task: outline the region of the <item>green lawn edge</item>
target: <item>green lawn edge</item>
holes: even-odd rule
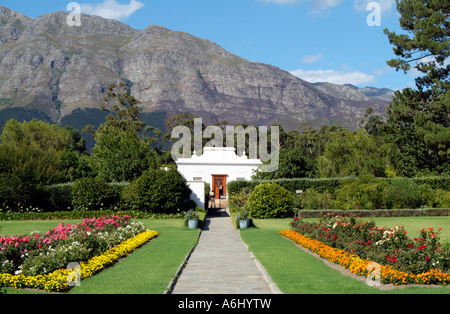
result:
[[[400,288],[389,290],[381,290],[375,287],[371,287],[360,281],[344,275],[328,266],[319,259],[305,252],[299,248],[291,241],[281,236],[278,231],[289,229],[289,223],[293,219],[254,219],[255,228],[241,229],[240,232],[241,237],[248,246],[250,250],[264,267],[272,279],[281,291],[285,294],[450,294],[450,287],[412,287]]]

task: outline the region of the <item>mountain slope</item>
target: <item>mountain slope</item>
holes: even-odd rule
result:
[[[59,12],[43,15],[35,20],[0,6],[0,109],[0,113],[19,108],[44,115],[52,122],[60,122],[75,112],[86,109],[99,108],[108,84],[122,80],[130,86],[132,94],[141,101],[144,112],[164,112],[171,114],[186,112],[198,114],[207,122],[226,121],[230,124],[243,123],[262,125],[280,123],[287,129],[296,128],[306,121],[317,127],[332,123],[355,129],[369,106],[382,115],[387,105],[385,101],[369,99],[351,100],[334,96],[274,66],[248,61],[230,53],[214,43],[183,32],[177,32],[155,25],[142,30],[136,30],[122,23],[95,16],[82,15],[82,27],[71,27],[66,24],[67,13]]]

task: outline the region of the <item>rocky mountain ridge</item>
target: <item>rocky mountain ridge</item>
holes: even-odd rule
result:
[[[336,124],[356,129],[367,108],[372,107],[375,113],[384,114],[388,102],[370,97],[351,99],[336,95],[298,78],[288,72],[273,66],[249,61],[232,54],[213,42],[193,36],[184,32],[176,32],[154,24],[142,30],[136,30],[120,22],[83,14],[80,27],[67,25],[67,13],[61,12],[46,14],[34,19],[0,6],[0,116],[15,110],[23,110],[46,117],[57,124],[76,112],[99,108],[108,84],[120,81],[126,82],[134,96],[142,102],[143,111],[147,113],[164,112],[168,115],[187,112],[199,115],[207,122],[226,121],[230,124],[243,123],[258,125],[280,124],[287,129],[295,129],[307,121],[317,128],[323,125]]]

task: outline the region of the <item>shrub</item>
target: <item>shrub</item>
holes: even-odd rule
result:
[[[321,209],[333,209],[333,199],[332,201],[333,196],[330,192],[326,191],[324,193],[320,193],[314,189],[310,188],[312,189],[308,189],[302,193],[294,196],[294,207],[298,208],[307,209],[314,209],[312,210]]]
[[[341,187],[335,191],[336,203],[336,207],[339,209],[369,209],[383,208],[382,195],[385,188],[389,183],[385,181],[379,181],[372,175],[365,175],[358,178],[345,181],[342,180]]]
[[[275,183],[264,183],[255,187],[251,194],[246,205],[246,209],[248,209],[250,216],[254,218],[273,218],[288,217],[292,212],[292,194],[286,189]]]
[[[407,179],[399,179],[391,181],[390,185],[385,188],[383,192],[383,201],[385,208],[389,209],[393,208],[397,209],[402,208],[416,208],[420,207],[421,199],[421,195],[418,189],[416,184],[412,181]]]
[[[73,183],[62,183],[64,184],[59,184],[43,187],[43,191],[45,199],[46,211],[55,211],[66,210],[72,207],[72,191]]]
[[[441,189],[439,189],[435,191],[435,202],[437,207],[442,208],[450,208],[450,191],[446,191]]]
[[[83,178],[75,181],[72,187],[72,204],[75,210],[99,210],[109,208],[111,208],[119,202],[119,195],[115,189],[99,178]]]
[[[123,189],[122,196],[125,206],[129,209],[155,213],[174,213],[183,208],[184,204],[189,198],[191,192],[184,177],[176,169],[170,169],[166,171],[161,169],[153,169],[144,172],[139,178],[134,181],[128,186]]]
[[[228,202],[230,211],[232,212],[236,212],[240,210],[245,207],[246,204],[250,195],[250,190],[248,187],[244,187],[239,191],[235,193],[229,195],[229,200]]]
[[[431,187],[430,185],[426,184],[419,184],[417,187],[420,194],[420,205],[429,208],[431,208],[435,206],[435,192]]]

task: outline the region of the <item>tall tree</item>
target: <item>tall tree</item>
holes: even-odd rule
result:
[[[104,123],[94,133],[93,126],[88,126],[84,129],[93,132],[96,143],[93,149],[92,160],[93,166],[98,172],[98,176],[107,181],[113,181],[117,182],[126,181],[131,181],[139,177],[143,171],[155,166],[156,161],[161,153],[161,149],[159,139],[161,135],[161,131],[150,126],[146,126],[144,122],[140,121],[141,108],[137,105],[141,104],[130,92],[129,86],[122,81],[118,84],[114,83],[109,85],[103,104],[101,105],[102,109],[111,112],[106,118]],[[151,132],[151,135],[147,136],[146,132]]]
[[[407,34],[397,34],[386,29],[384,31],[393,47],[394,53],[398,58],[390,60],[386,63],[398,71],[402,69],[405,73],[415,68],[421,76],[416,77],[416,89],[409,88],[396,92],[395,96],[387,111],[388,117],[388,125],[387,130],[393,142],[397,144],[398,152],[404,156],[403,161],[397,164],[397,168],[404,168],[403,175],[413,175],[419,171],[427,170],[450,174],[450,84],[449,80],[450,66],[448,59],[450,55],[450,2],[446,1],[426,0],[397,0],[397,9],[401,15],[400,25]],[[406,167],[401,163],[409,161],[414,167]]]

